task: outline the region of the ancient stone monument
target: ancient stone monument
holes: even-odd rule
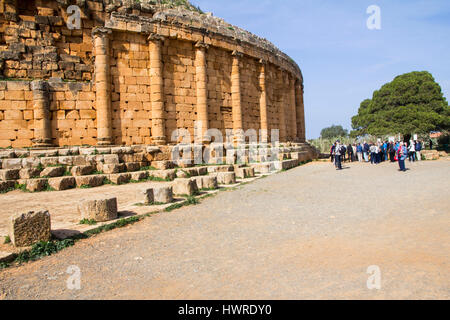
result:
[[[175,129],[186,129],[194,141],[194,122],[198,125],[201,139],[208,140],[204,135],[208,129],[215,128],[225,136],[225,130],[232,130],[234,141],[245,141],[244,132],[250,129],[269,134],[262,134],[262,141],[270,139],[272,129],[278,129],[280,142],[305,142],[305,130],[302,74],[296,63],[269,42],[211,15],[199,12],[187,2],[177,1],[184,6],[170,8],[171,1],[162,1],[167,5],[160,5],[158,1],[110,0],[0,0],[0,76],[5,79],[0,82],[0,148],[57,147],[79,145],[163,145],[174,143],[171,134]]]
[[[51,239],[51,221],[49,211],[41,211],[35,212],[31,211],[31,212],[16,214],[11,217],[10,226],[10,231],[9,233],[13,244],[18,247],[22,247],[31,245],[36,242],[41,241],[47,241]]]

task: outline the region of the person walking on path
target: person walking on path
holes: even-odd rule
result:
[[[356,146],[356,151],[359,163],[360,162],[362,162],[363,158],[363,148],[361,144],[362,143],[358,143],[357,148]]]
[[[406,171],[405,162],[408,153],[406,145],[406,143],[400,143],[399,147],[397,151],[397,155],[400,171],[404,172]]]
[[[420,140],[419,140],[415,142],[416,158],[417,161],[421,161],[421,156],[422,144]]]
[[[342,169],[341,160],[341,151],[342,151],[339,139],[338,141],[336,141],[334,152],[335,154],[335,165],[338,171]]]
[[[334,153],[336,145],[336,143],[332,145],[330,149],[330,160],[333,164],[334,160]]]
[[[347,147],[347,151],[349,162],[353,162],[353,147],[349,142],[349,145]]]
[[[415,160],[415,153],[416,155],[415,145],[414,141],[411,140],[409,144],[408,151],[409,160],[410,162],[414,162]]]
[[[369,156],[370,148],[366,141],[364,141],[363,149],[363,153],[365,162],[369,162]]]

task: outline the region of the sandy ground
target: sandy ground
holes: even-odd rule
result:
[[[398,173],[396,164],[350,164],[346,170],[337,171],[328,163],[313,163],[261,179],[232,191],[222,192],[198,205],[155,215],[128,227],[111,231],[83,241],[53,256],[15,268],[0,271],[0,297],[8,299],[322,299],[449,299],[450,295],[450,161],[429,161],[406,165],[412,170]],[[65,272],[70,265],[77,265],[81,271],[81,290],[68,290],[66,282],[70,275]],[[381,272],[381,289],[368,290],[366,283],[368,278],[367,267],[377,265]]]
[[[119,210],[131,207],[140,201],[136,201],[136,194],[142,189],[150,188],[160,186],[170,185],[170,182],[142,182],[144,183],[128,184],[118,186],[104,185],[99,187],[84,189],[73,189],[61,191],[29,193],[15,190],[5,194],[0,194],[0,236],[4,236],[8,234],[8,225],[10,216],[15,213],[19,213],[31,211],[47,210],[50,212],[52,220],[52,230],[71,228],[74,224],[78,224],[80,220],[80,216],[78,212],[78,205],[81,201],[111,196],[117,197]],[[152,211],[147,208],[134,207],[133,211],[141,211],[143,210]],[[126,214],[130,215],[133,213],[129,212]]]

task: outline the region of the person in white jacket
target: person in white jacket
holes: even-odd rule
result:
[[[416,152],[415,148],[415,144],[413,140],[411,140],[409,144],[408,151],[409,159],[410,163],[412,161],[414,162],[415,160]]]

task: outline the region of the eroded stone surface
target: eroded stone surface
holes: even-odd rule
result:
[[[110,198],[84,201],[79,205],[78,209],[81,216],[81,219],[94,220],[99,222],[112,220],[118,217],[117,208],[117,197],[112,197]]]
[[[10,236],[12,243],[16,246],[20,247],[32,245],[34,243],[40,241],[47,241],[51,239],[51,226],[50,215],[48,211],[29,211],[31,212],[18,214],[12,216],[10,222]]]

